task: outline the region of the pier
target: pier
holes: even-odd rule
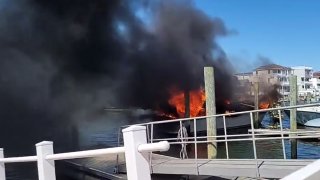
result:
[[[153,175],[176,175],[199,176],[203,177],[207,176],[222,177],[226,179],[243,178],[283,178],[292,173],[317,161],[314,159],[288,159],[284,145],[284,140],[297,139],[320,139],[320,131],[314,130],[299,129],[295,132],[282,128],[282,123],[280,122],[281,127],[278,129],[255,129],[253,125],[247,131],[247,133],[239,134],[228,134],[226,130],[222,135],[215,135],[216,142],[225,143],[226,159],[214,159],[200,158],[199,145],[208,143],[207,136],[199,136],[196,129],[204,129],[198,127],[206,123],[200,121],[206,121],[205,117],[198,118],[188,118],[172,120],[152,122],[137,125],[142,126],[146,126],[147,130],[148,143],[163,141],[168,141],[172,146],[177,145],[183,145],[194,146],[192,152],[185,152],[189,157],[182,159],[179,154],[179,150],[171,150],[171,152],[161,155],[158,153],[150,153],[150,170]],[[260,159],[257,154],[256,142],[263,140],[265,141],[278,139],[282,147],[283,159]],[[228,144],[231,142],[240,142],[247,141],[252,142],[252,147],[254,155],[253,159],[235,159],[229,157],[229,148]],[[247,121],[254,123],[253,119],[255,111],[259,111],[261,113],[265,113],[269,111],[277,111],[281,114],[283,109],[290,109],[300,107],[319,106],[320,104],[315,104],[311,105],[304,105],[289,107],[275,108],[263,110],[258,110],[225,114],[214,116],[225,121],[232,120],[227,118],[233,115],[246,114],[249,118]],[[163,128],[165,124],[172,124],[172,126],[178,126],[183,127],[186,121],[192,125],[192,133],[187,137],[172,137],[172,132],[168,129],[164,129],[171,133],[159,135],[157,132],[163,132]],[[118,172],[118,175],[124,175],[126,171],[124,156],[113,157],[114,166],[109,169],[108,173]],[[78,161],[78,163],[86,164],[90,167],[97,170],[97,172],[102,171],[105,163],[100,159],[96,161],[88,159]],[[228,128],[226,122],[222,122],[224,130]],[[122,145],[120,137],[119,145]],[[116,166],[116,170],[111,168]],[[113,179],[117,179],[115,176]]]
[[[268,178],[282,178],[289,174],[294,172],[301,168],[311,164],[315,160],[293,160],[289,159],[285,160],[279,159],[259,159],[255,160],[249,159],[210,159],[200,159],[196,160],[192,159],[182,159],[159,155],[154,153],[152,157],[151,173],[155,175],[159,174],[166,175],[183,175],[210,176],[235,178],[238,177],[257,178],[261,177]],[[113,169],[116,165],[115,160],[113,166],[109,166],[111,169],[106,168],[109,161],[99,159],[98,161],[88,159],[84,160],[79,159],[77,163],[86,164],[88,170],[89,166],[92,174],[111,179],[127,179],[124,157],[121,157],[119,163],[118,175],[113,173]],[[116,160],[116,156],[111,156],[110,159]]]
[[[281,118],[281,110],[303,107],[320,106],[320,103],[314,104],[257,110],[215,115],[210,116],[222,117],[224,123],[224,129],[226,129],[226,116],[230,116],[242,114],[249,114],[251,126],[246,133],[230,134],[225,130],[222,135],[219,134],[211,137],[198,135],[197,131],[198,121],[205,121],[207,117],[188,118],[145,123],[122,127],[118,147],[93,150],[54,154],[52,142],[41,142],[36,145],[37,152],[37,156],[15,157],[4,158],[2,148],[0,152],[0,179],[5,180],[5,163],[37,162],[38,166],[39,180],[55,180],[55,168],[54,161],[61,160],[81,171],[105,178],[112,179],[147,180],[158,175],[167,175],[166,180],[171,175],[208,177],[206,176],[223,177],[224,179],[245,178],[285,178],[286,180],[294,178],[301,179],[308,179],[312,180],[320,174],[319,160],[315,159],[288,159],[286,155],[286,150],[284,146],[284,140],[297,139],[315,139],[320,138],[320,132],[300,130],[293,132],[283,129],[280,120],[280,129],[276,130],[263,130],[255,129],[254,124],[254,113],[259,112],[278,111]],[[256,142],[261,141],[274,140],[279,139],[282,147],[283,159],[262,159],[258,157]],[[199,157],[198,147],[202,144],[206,146],[213,138],[215,142],[225,143],[226,157],[223,159],[211,159]],[[243,142],[245,141],[251,142],[253,151],[253,159],[235,159],[229,157],[229,142]],[[193,133],[188,135],[173,137],[171,133],[162,135],[156,134],[158,126],[162,124],[172,124],[172,126],[178,125],[182,130],[186,121],[193,125],[194,129]],[[171,147],[177,145],[181,146],[181,150],[176,154],[172,154]],[[192,153],[186,151],[186,145],[192,145],[193,149]]]

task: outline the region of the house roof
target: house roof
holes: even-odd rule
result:
[[[254,70],[291,70],[291,68],[275,64],[267,64],[269,65],[264,65],[257,68]]]
[[[244,73],[239,73],[233,74],[236,76],[248,76],[253,75],[252,72],[246,72]]]
[[[316,71],[318,72],[313,72],[313,76],[318,77],[320,77],[320,71]]]

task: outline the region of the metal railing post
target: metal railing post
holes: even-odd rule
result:
[[[256,169],[257,177],[260,177],[258,165],[257,156],[256,146],[255,139],[254,123],[253,118],[253,114],[254,113],[250,112],[251,127],[252,133],[252,141],[253,145],[254,157],[256,164]]]
[[[283,127],[282,123],[281,110],[278,110],[279,118],[280,125],[280,129],[282,140],[281,138],[282,142],[282,144],[283,156],[285,160],[286,158],[285,145],[284,140]]]
[[[194,149],[195,163],[196,163],[197,173],[199,174],[198,160],[198,156],[197,141],[197,124],[196,119],[193,119],[194,123],[194,147],[195,145]]]
[[[224,131],[225,140],[226,152],[227,159],[229,159],[228,143],[227,138],[227,134],[226,121],[225,114],[223,117]]]
[[[151,180],[149,161],[148,153],[144,152],[139,152],[137,147],[141,144],[145,144],[147,143],[146,132],[146,127],[144,126],[131,126],[122,130],[123,134],[124,141],[125,155],[126,162],[127,176],[129,180]]]
[[[48,141],[44,141],[37,144],[36,143],[37,162],[38,170],[38,174],[39,180],[56,180],[55,167],[55,165],[54,160],[47,160],[46,157],[48,155],[52,155],[53,153],[53,142]]]
[[[118,174],[119,172],[119,154],[117,154],[116,157],[116,165],[114,171],[114,173]],[[121,126],[118,130],[118,135],[117,139],[118,143],[117,145],[119,148],[120,144],[121,128],[122,130]]]
[[[1,180],[5,180],[6,179],[5,170],[5,165],[2,161],[2,164],[0,161],[0,178]],[[0,148],[0,159],[3,158],[4,158],[3,148]]]
[[[150,143],[153,143],[154,135],[154,127],[152,123],[151,125],[151,129],[150,132],[151,130],[150,135]],[[151,173],[152,171],[152,166],[151,168],[152,164],[152,160],[153,152],[150,152],[149,155],[149,163]]]

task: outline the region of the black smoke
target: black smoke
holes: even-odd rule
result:
[[[232,94],[232,78],[226,56],[216,42],[216,37],[225,36],[229,33],[221,19],[209,17],[195,7],[191,1],[139,1],[117,0],[2,0],[0,3],[0,117],[1,121],[0,132],[0,144],[5,147],[25,147],[45,139],[50,140],[58,134],[62,136],[68,127],[80,120],[93,120],[101,117],[101,111],[105,106],[137,107],[149,109],[155,109],[167,103],[170,88],[174,86],[182,90],[188,90],[197,89],[203,85],[203,66],[216,66],[216,88],[218,104],[226,99]],[[142,17],[137,15],[138,10],[148,10]],[[59,135],[57,140],[63,144],[63,139]],[[21,141],[21,137],[28,140]],[[11,143],[5,140],[9,138]]]

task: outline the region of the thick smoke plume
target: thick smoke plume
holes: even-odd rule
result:
[[[228,35],[228,31],[220,19],[212,19],[193,6],[192,2],[187,1],[135,2],[122,0],[4,0],[0,2],[0,115],[1,121],[0,134],[0,143],[5,146],[12,147],[5,139],[10,138],[10,142],[21,147],[25,147],[44,139],[52,139],[57,132],[67,130],[63,128],[79,120],[92,120],[103,117],[101,112],[105,106],[138,107],[149,109],[154,109],[168,105],[169,88],[176,87],[182,90],[190,90],[200,88],[203,84],[203,66],[216,66],[216,84],[218,103],[222,102],[232,94],[232,79],[229,73],[229,65],[223,52],[215,42],[216,37]],[[144,17],[137,17],[137,9],[147,9],[151,12]],[[30,141],[20,142],[22,136]],[[146,23],[146,18],[151,23]]]

